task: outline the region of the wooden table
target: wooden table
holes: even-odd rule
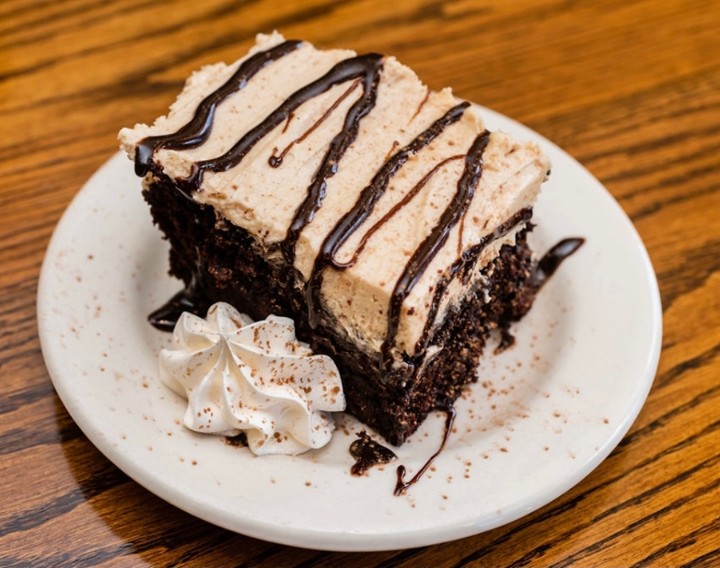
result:
[[[720,566],[720,67],[720,4],[709,1],[604,1],[516,0],[511,2],[415,0],[405,2],[225,0],[160,2],[75,0],[63,2],[8,0],[0,4],[0,219],[0,319],[0,565],[63,565],[424,566]],[[602,181],[632,219],[646,245],[658,276],[664,312],[663,352],[654,386],[634,426],[610,457],[574,489],[526,518],[475,537],[420,549],[357,554],[294,549],[241,536],[200,521],[158,499],[124,475],[90,444],[63,408],[54,391],[40,352],[35,310],[39,268],[54,225],[83,182],[115,151],[118,128],[162,115],[189,71],[205,63],[234,60],[248,48],[256,32],[275,29],[326,46],[395,54],[435,89],[451,84],[457,94],[516,118],[565,148]]]

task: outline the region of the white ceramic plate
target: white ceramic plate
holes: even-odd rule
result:
[[[373,469],[364,477],[351,476],[348,448],[361,426],[346,416],[328,448],[296,457],[254,457],[247,449],[227,445],[222,439],[194,434],[180,425],[185,403],[157,380],[157,353],[169,338],[146,323],[146,315],[177,291],[179,283],[167,276],[167,247],[151,221],[130,161],[119,154],[111,158],[87,183],[69,207],[55,231],[43,265],[38,296],[38,320],[43,352],[53,383],[67,410],[92,442],[125,473],[163,499],[196,516],[239,533],[290,545],[328,550],[379,550],[421,546],[468,536],[508,523],[550,502],[588,475],[611,451],[627,431],[644,402],[656,371],[661,339],[661,311],[656,280],[646,252],[631,223],[600,183],[563,151],[526,128],[487,109],[480,109],[489,124],[525,139],[537,139],[553,161],[553,173],[536,207],[535,249],[542,252],[568,235],[586,237],[586,244],[564,264],[543,289],[529,315],[516,327],[517,345],[499,356],[487,355],[480,369],[480,380],[458,404],[457,428],[431,470],[403,496],[393,497],[396,464]],[[397,454],[411,476],[435,450],[443,433],[443,415],[431,416]]]

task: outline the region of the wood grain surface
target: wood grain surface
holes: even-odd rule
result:
[[[716,566],[720,565],[720,35],[720,4],[712,1],[410,0],[404,2],[307,0],[109,1],[4,0],[0,5],[0,550],[0,566]],[[162,115],[190,71],[206,63],[234,60],[246,51],[257,32],[275,30],[325,46],[395,54],[434,88],[452,85],[456,93],[521,121],[567,150],[604,183],[633,221],[647,247],[658,277],[664,313],[664,340],[658,375],[644,409],[622,443],[592,474],[565,495],[523,519],[475,537],[424,548],[372,553],[334,553],[290,548],[253,539],[212,526],[170,506],[129,479],[95,449],[70,418],[53,389],[39,347],[35,307],[39,268],[54,226],[81,185],[115,151],[118,128]]]

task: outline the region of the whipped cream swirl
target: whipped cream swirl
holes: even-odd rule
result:
[[[168,387],[188,400],[184,421],[185,426],[197,432],[231,436],[244,431],[250,449],[257,455],[276,454],[298,454],[310,449],[319,448],[328,443],[334,429],[333,419],[329,412],[345,410],[345,400],[339,373],[332,359],[323,355],[313,355],[308,346],[296,340],[294,322],[289,318],[270,316],[265,320],[254,322],[227,303],[216,303],[209,309],[206,320],[185,312],[177,322],[173,336],[174,348],[162,350],[160,354],[160,378]]]

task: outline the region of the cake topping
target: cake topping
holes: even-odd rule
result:
[[[174,347],[160,352],[160,375],[163,382],[174,391],[188,399],[184,420],[185,426],[197,432],[231,436],[244,432],[249,447],[256,455],[275,454],[298,454],[310,449],[320,448],[329,442],[335,425],[329,412],[345,410],[345,399],[338,371],[333,361],[325,355],[313,355],[310,349],[296,339],[293,321],[288,318],[270,316],[265,320],[254,322],[228,304],[218,303],[209,308],[206,320],[186,312],[179,319],[173,334]]]

